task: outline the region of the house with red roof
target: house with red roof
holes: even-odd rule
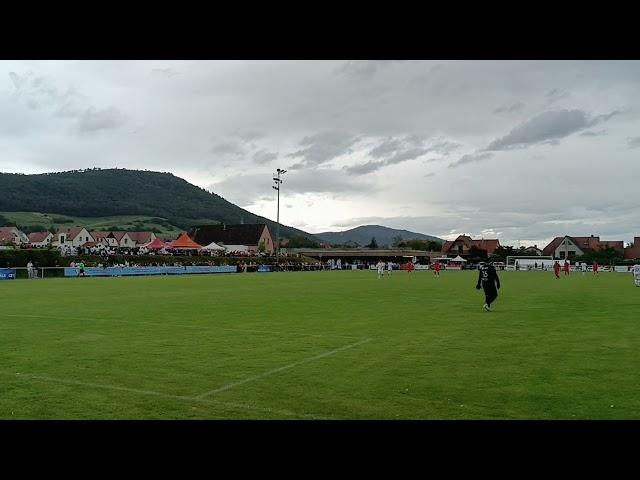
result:
[[[117,247],[136,248],[136,242],[131,236],[133,232],[119,231],[111,232],[114,236],[117,242]]]
[[[12,226],[5,227],[0,227],[0,244],[9,244],[20,245],[29,241],[28,236],[23,232],[17,228]]]
[[[108,231],[91,231],[90,233],[93,237],[97,245],[101,244],[105,246],[114,247],[118,247],[118,242],[112,232]]]
[[[79,226],[72,227],[60,227],[53,237],[51,242],[52,246],[60,247],[63,246],[80,247],[89,242],[94,242],[95,240],[86,228]]]
[[[543,255],[563,259],[582,255],[607,248],[612,248],[623,255],[625,254],[624,241],[601,241],[599,236],[579,237],[566,235],[562,237],[555,237],[543,250]]]
[[[28,235],[29,243],[32,247],[41,248],[45,248],[50,245],[53,238],[53,234],[48,231],[43,231],[41,232],[33,232]]]
[[[154,232],[148,231],[141,231],[137,232],[129,232],[129,236],[132,240],[136,242],[136,246],[141,246],[149,244],[153,242],[157,238]]]
[[[486,251],[488,256],[489,255],[493,254],[500,245],[498,239],[485,239],[475,240],[467,235],[461,235],[452,241],[445,241],[442,247],[441,253],[444,255],[459,255],[463,257],[470,254],[470,250],[474,247],[478,249]]]

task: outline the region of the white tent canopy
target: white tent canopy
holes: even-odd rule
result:
[[[468,261],[464,259],[459,255],[452,259],[451,260],[451,261],[458,262],[466,262]]]
[[[225,250],[225,247],[223,247],[219,245],[214,242],[211,242],[211,243],[207,245],[202,247],[202,250],[221,251]]]
[[[224,247],[226,251],[237,252],[248,252],[249,248],[245,245],[224,245]]]

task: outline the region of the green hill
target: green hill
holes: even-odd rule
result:
[[[218,196],[169,173],[121,169],[88,169],[84,170],[31,175],[0,173],[0,211],[8,219],[24,216],[26,212],[48,212],[33,214],[28,223],[15,220],[19,225],[41,225],[30,221],[62,216],[71,217],[72,223],[92,225],[103,223],[108,230],[113,225],[125,227],[124,216],[132,226],[137,221],[145,225],[156,225],[160,230],[171,232],[188,229],[192,225],[210,223],[266,223],[275,237],[276,222],[251,213]],[[291,227],[281,226],[280,233],[282,238],[305,237],[314,238],[311,234]],[[42,226],[64,223],[52,221]]]
[[[0,225],[8,224],[16,225],[26,233],[48,230],[55,231],[59,227],[78,225],[84,226],[89,230],[140,231],[152,231],[164,238],[175,238],[184,230],[172,224],[165,218],[133,215],[95,217],[78,217],[51,213],[29,212],[0,212]]]

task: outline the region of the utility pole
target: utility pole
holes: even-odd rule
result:
[[[276,263],[278,266],[279,271],[279,253],[280,247],[279,232],[280,228],[279,215],[279,200],[280,186],[282,182],[281,175],[286,174],[286,170],[278,168],[277,173],[273,175],[274,186],[271,187],[277,191],[277,220],[276,243]]]

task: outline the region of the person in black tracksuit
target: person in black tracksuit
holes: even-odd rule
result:
[[[476,289],[483,288],[485,295],[485,303],[483,307],[486,311],[491,311],[491,303],[494,302],[498,295],[498,290],[500,287],[500,282],[495,267],[491,264],[483,264],[479,266],[479,275]]]

